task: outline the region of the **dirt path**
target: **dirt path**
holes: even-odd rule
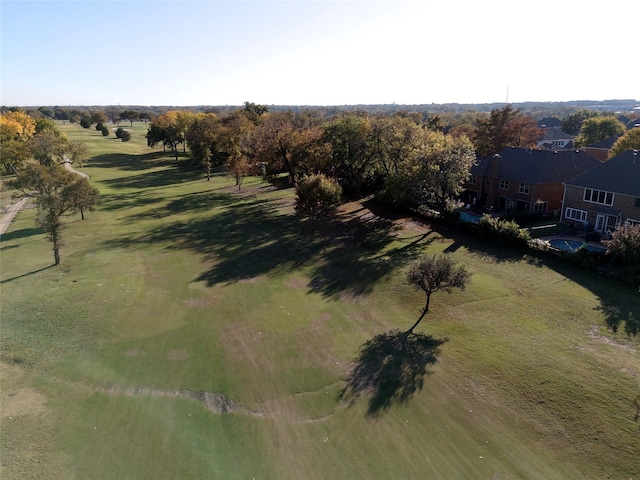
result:
[[[63,155],[63,160],[64,168],[69,171],[78,175],[84,178],[90,178],[87,174],[80,172],[74,169],[71,165],[72,162],[66,154]]]
[[[4,214],[0,219],[0,235],[4,234],[15,216],[24,206],[27,201],[29,197],[22,197],[22,198],[8,207]]]

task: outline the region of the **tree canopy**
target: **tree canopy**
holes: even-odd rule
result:
[[[306,177],[300,180],[296,187],[296,194],[295,209],[298,215],[308,217],[313,233],[316,220],[323,216],[333,213],[337,208],[341,198],[342,190],[336,181],[321,174]]]
[[[482,156],[486,156],[497,153],[506,147],[532,147],[542,136],[542,132],[534,118],[525,114],[509,105],[501,109],[494,109],[487,118],[478,121],[476,126],[473,140],[477,153]]]
[[[451,293],[454,288],[465,289],[470,280],[471,275],[463,265],[458,265],[452,257],[448,255],[434,255],[430,256],[422,256],[411,265],[407,273],[407,280],[409,284],[415,288],[423,291],[426,296],[426,303],[419,318],[406,333],[410,335],[429,310],[431,295],[440,290]]]
[[[10,181],[9,185],[14,188],[31,193],[35,192],[34,203],[37,207],[36,224],[45,231],[46,238],[53,244],[54,259],[55,265],[60,264],[60,248],[64,245],[62,235],[64,224],[62,220],[63,216],[81,212],[84,219],[84,210],[92,210],[97,205],[99,198],[98,191],[89,185],[88,180],[64,169],[57,165],[31,165],[18,173],[17,177]]]
[[[614,144],[609,153],[609,158],[616,156],[628,150],[640,150],[640,128],[633,128],[626,131]]]
[[[582,124],[579,135],[574,140],[574,145],[579,148],[590,145],[613,136],[618,136],[623,134],[627,128],[614,116],[599,116],[586,119]]]

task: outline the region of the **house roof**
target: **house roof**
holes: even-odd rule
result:
[[[506,180],[534,184],[562,183],[600,164],[598,160],[581,150],[561,150],[557,151],[522,148],[506,148],[501,151],[499,157],[495,156],[479,158],[476,166],[472,167],[471,173],[480,176],[491,176]]]
[[[547,117],[538,121],[538,127],[543,128],[560,128],[562,123],[560,119],[553,117]]]
[[[566,182],[566,185],[589,188],[633,196],[640,197],[640,151],[628,150],[600,164],[592,169],[573,178]]]
[[[620,136],[612,136],[606,138],[602,140],[591,144],[586,147],[590,148],[611,149],[619,137]]]
[[[568,134],[557,128],[553,128],[549,129],[546,129],[542,138],[541,141],[566,140],[570,140],[576,137],[574,136],[576,135]]]

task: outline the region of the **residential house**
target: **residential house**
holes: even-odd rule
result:
[[[565,149],[572,149],[573,143],[572,143],[575,136],[564,132],[559,128],[546,128],[543,132],[543,137],[537,142],[537,146],[550,150]]]
[[[560,129],[562,125],[562,121],[558,118],[554,117],[546,117],[538,121],[538,127],[542,129]]]
[[[565,183],[565,189],[561,222],[594,230],[597,234],[607,234],[624,224],[640,224],[640,153],[636,150],[628,150],[571,179]]]
[[[470,177],[464,186],[465,190],[462,199],[466,204],[476,209],[491,210],[504,213],[523,212],[559,215],[561,210],[565,182],[598,165],[598,161],[581,150],[564,150],[556,151],[521,148],[506,148],[496,155],[480,158],[470,171]]]
[[[584,151],[596,158],[601,162],[607,161],[608,156],[611,149],[619,137],[620,136],[612,136],[597,142],[596,142],[587,146],[583,147]]]

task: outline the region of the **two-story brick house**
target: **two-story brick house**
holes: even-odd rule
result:
[[[614,157],[590,170],[571,179],[565,183],[565,190],[561,222],[573,225],[590,227],[599,234],[605,234],[624,224],[640,224],[640,153],[636,150],[629,150]]]
[[[471,176],[465,184],[462,199],[466,204],[478,209],[490,209],[502,213],[522,212],[560,214],[564,190],[564,182],[598,165],[598,161],[583,151],[569,150],[554,151],[523,148],[506,148],[496,155],[479,158],[470,171]]]

